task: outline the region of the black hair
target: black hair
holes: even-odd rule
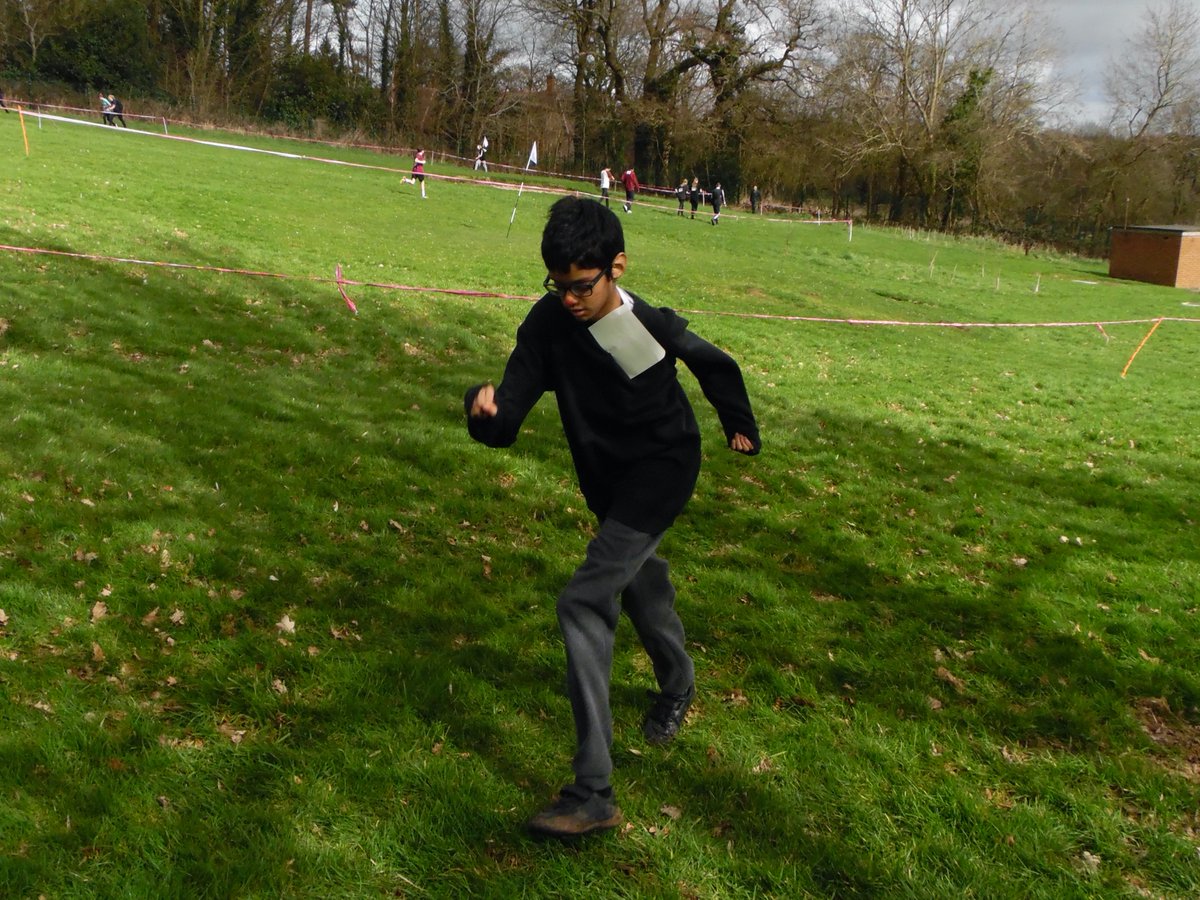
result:
[[[542,237],[541,252],[546,268],[552,272],[566,272],[573,264],[581,268],[607,269],[618,254],[625,250],[623,231],[620,221],[611,210],[593,199],[569,196],[556,201],[550,209]]]

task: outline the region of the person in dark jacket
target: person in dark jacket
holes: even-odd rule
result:
[[[720,183],[721,182],[717,182],[710,196],[710,200],[714,213],[712,217],[711,222],[714,226],[718,224],[722,206],[725,204],[725,193]]]
[[[683,178],[675,190],[675,194],[678,202],[677,216],[684,217],[684,206],[689,192],[687,179]]]
[[[114,94],[110,93],[108,99],[110,106],[110,124],[116,125],[113,120],[119,120],[121,127],[128,127],[123,117],[123,102],[118,98],[116,98]]]
[[[491,448],[513,445],[529,412],[544,393],[553,391],[584,499],[599,523],[583,561],[557,599],[556,611],[566,650],[567,688],[575,725],[574,781],[528,823],[533,832],[563,838],[614,827],[622,821],[610,783],[612,730],[609,687],[615,630],[621,609],[629,616],[652,664],[659,691],[641,726],[649,744],[665,744],[675,737],[695,696],[694,665],[687,651],[666,562],[655,553],[659,543],[692,494],[700,468],[700,430],[675,368],[681,359],[695,375],[706,398],[715,406],[728,447],[742,454],[755,455],[762,445],[739,365],[723,351],[692,333],[685,320],[670,309],[654,307],[617,285],[627,266],[622,229],[616,214],[592,199],[567,197],[554,203],[542,236],[542,256],[549,273],[543,284],[547,292],[532,308],[520,326],[499,387],[484,383],[467,390],[464,400],[469,434]]]
[[[689,196],[691,211],[691,219],[695,219],[695,215],[702,198],[702,190],[698,178],[694,176],[690,186]]]

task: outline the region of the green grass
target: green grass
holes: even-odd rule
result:
[[[27,119],[29,158],[12,115],[0,116],[2,244],[288,274],[280,280],[0,251],[0,610],[0,896],[57,897],[564,897],[1191,897],[1200,892],[1200,627],[1200,475],[1197,324],[1165,321],[1121,378],[1149,324],[1027,329],[863,327],[712,313],[955,322],[1089,322],[1190,315],[1191,293],[1106,279],[1104,264],[922,234],[730,218],[717,228],[643,208],[623,218],[631,262],[626,284],[652,302],[689,310],[694,328],[741,360],[764,433],[764,454],[751,460],[724,450],[715,417],[685,373],[708,443],[696,498],[665,540],[697,664],[699,701],[681,738],[666,751],[645,746],[637,729],[652,675],[623,622],[614,672],[616,790],[629,823],[620,833],[567,847],[527,839],[521,823],[568,778],[572,735],[552,600],[581,555],[590,528],[550,397],[537,406],[514,450],[492,452],[466,437],[460,398],[468,385],[499,376],[525,302],[353,287],[355,318],[326,280],[340,262],[348,279],[528,295],[542,281],[537,242],[550,196],[526,191],[509,234],[514,192],[431,179],[426,202],[392,175]],[[410,161],[326,147],[318,154],[406,170]],[[314,155],[310,146],[257,139],[255,145]]]

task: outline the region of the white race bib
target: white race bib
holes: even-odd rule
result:
[[[588,327],[589,331],[601,348],[610,353],[629,378],[635,378],[666,357],[666,352],[636,316],[631,306],[622,304]]]

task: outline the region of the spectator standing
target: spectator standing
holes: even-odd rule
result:
[[[481,141],[477,146],[477,154],[474,167],[476,171],[482,167],[483,171],[488,172],[486,157],[489,147],[489,140],[485,134]]]
[[[675,194],[678,202],[677,216],[681,217],[684,216],[684,205],[688,195],[688,183],[686,178],[683,178],[675,190]]]
[[[702,190],[699,183],[698,177],[694,176],[691,183],[689,196],[691,211],[691,219],[695,219],[696,212],[702,199]]]
[[[725,194],[720,182],[717,182],[710,196],[710,201],[714,212],[711,222],[714,226],[718,224],[722,206],[725,204]]]
[[[760,212],[761,204],[761,194],[757,184],[752,186],[750,194],[751,210],[753,214],[757,214]]]
[[[612,183],[615,179],[615,175],[607,165],[602,170],[600,174],[600,185],[601,197],[606,208],[609,208],[609,194]]]
[[[112,104],[102,91],[99,95],[103,124],[108,125],[115,125],[112,116]]]
[[[640,188],[636,175],[632,167],[630,167],[621,175],[621,180],[625,189],[625,195],[624,212],[631,213],[635,195]]]

